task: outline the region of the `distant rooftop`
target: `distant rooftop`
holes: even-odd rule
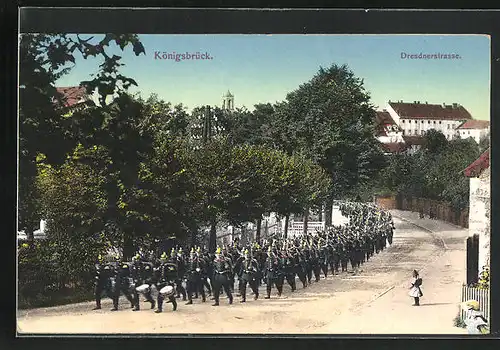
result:
[[[458,129],[486,129],[490,126],[490,122],[485,120],[471,120],[467,121],[458,127]]]
[[[473,119],[471,115],[464,107],[457,103],[454,103],[450,105],[442,104],[443,105],[436,104],[420,103],[420,101],[415,101],[411,103],[400,101],[399,102],[389,101],[389,104],[401,118],[418,119],[456,120],[468,120]]]

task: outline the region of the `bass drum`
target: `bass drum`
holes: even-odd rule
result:
[[[149,292],[150,290],[150,286],[148,284],[144,284],[136,288],[136,291],[139,293],[144,294]]]
[[[170,297],[174,295],[175,293],[174,287],[168,285],[164,287],[158,292],[163,296],[166,297]]]

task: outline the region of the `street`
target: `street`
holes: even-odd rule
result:
[[[453,326],[453,318],[457,315],[462,282],[465,277],[465,239],[468,231],[442,222],[418,218],[418,214],[393,210],[393,216],[396,227],[393,245],[376,255],[362,266],[358,274],[345,273],[323,279],[304,289],[299,282],[293,294],[289,286],[285,284],[283,296],[278,298],[274,289],[270,300],[265,300],[265,285],[261,287],[261,298],[255,302],[248,289],[247,303],[240,303],[240,298],[234,297],[234,305],[228,305],[226,297],[222,297],[220,307],[211,306],[214,301],[201,302],[201,298],[194,300],[194,305],[187,305],[179,299],[178,311],[172,313],[171,304],[165,304],[163,313],[155,315],[149,307],[149,303],[142,303],[140,312],[132,312],[124,297],[121,298],[121,306],[119,312],[110,312],[111,299],[104,299],[102,310],[92,311],[93,302],[30,310],[18,310],[18,329],[19,333],[180,333],[228,333],[251,334],[281,333],[322,334],[466,334],[465,330]],[[409,281],[415,268],[423,279],[421,307],[412,307],[413,299],[408,296]]]

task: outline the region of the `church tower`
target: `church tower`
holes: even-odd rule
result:
[[[230,111],[234,110],[234,97],[228,90],[226,94],[223,95],[222,108],[224,110],[230,110]]]

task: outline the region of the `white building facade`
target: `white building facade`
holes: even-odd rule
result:
[[[385,109],[389,113],[391,117],[398,125],[402,132],[403,136],[424,136],[427,131],[434,129],[443,133],[449,141],[456,135],[456,129],[466,121],[472,119],[470,113],[463,107],[455,103],[451,105],[440,105],[424,103],[420,103],[420,101],[414,101],[414,103],[406,103],[402,101],[394,102],[389,101]]]
[[[490,178],[489,155],[489,149],[477,160],[466,169],[465,174],[469,179],[470,183],[469,216],[469,236],[479,235],[479,255],[478,260],[479,274],[484,266],[490,267],[490,242],[491,232],[490,228],[491,216],[491,197]]]
[[[478,144],[481,140],[481,139],[488,136],[490,132],[490,125],[489,121],[481,120],[473,120],[465,122],[456,129],[456,135],[462,139],[473,138]]]

